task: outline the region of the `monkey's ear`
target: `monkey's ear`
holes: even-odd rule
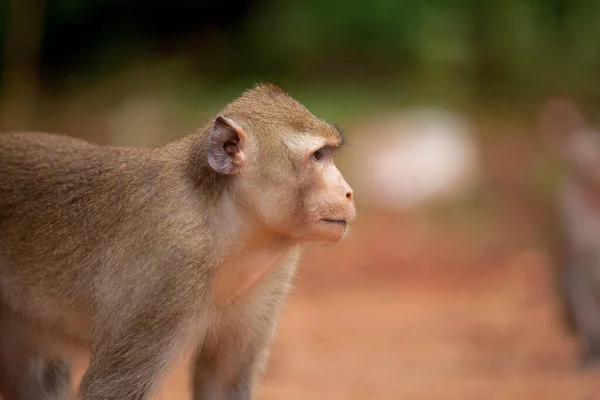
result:
[[[221,116],[217,116],[214,126],[210,134],[210,140],[208,152],[208,163],[212,169],[219,173],[226,174],[238,174],[246,163],[246,156],[244,151],[246,142],[246,135],[242,128],[232,120]]]

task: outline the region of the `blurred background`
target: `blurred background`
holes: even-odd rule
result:
[[[242,91],[263,80],[277,82],[319,116],[344,128],[350,144],[339,156],[338,165],[355,191],[359,215],[347,240],[336,246],[312,246],[304,259],[287,307],[283,313],[267,371],[258,390],[257,399],[600,399],[599,369],[581,367],[579,344],[562,316],[552,247],[548,238],[557,229],[551,218],[554,188],[562,170],[545,152],[536,128],[537,114],[551,95],[567,94],[592,113],[600,98],[600,2],[584,0],[377,0],[352,2],[337,0],[170,0],[166,2],[135,0],[6,0],[0,2],[0,132],[34,130],[66,134],[105,144],[156,146],[192,132]],[[164,386],[161,399],[186,398],[186,378],[183,367]]]

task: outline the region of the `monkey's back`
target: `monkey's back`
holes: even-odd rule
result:
[[[98,271],[107,271],[112,263],[128,251],[127,235],[134,236],[138,227],[135,221],[124,227],[122,217],[143,212],[148,199],[160,196],[156,183],[159,167],[153,163],[146,150],[100,146],[64,136],[40,133],[0,134],[0,299],[16,311],[34,319],[47,319],[49,324],[76,327],[81,321],[63,320],[76,314],[89,315],[95,306],[95,289],[98,285]],[[24,296],[31,299],[26,309],[16,300]],[[86,298],[80,293],[90,293]]]
[[[101,146],[65,136],[41,133],[0,134],[0,236],[10,242],[18,238],[21,243],[37,236],[36,245],[44,245],[38,241],[51,230],[53,236],[60,235],[60,228],[70,228],[69,236],[76,231],[89,231],[98,224],[110,229],[109,216],[103,214],[101,220],[97,214],[98,208],[108,204],[118,205],[133,190],[132,186],[144,179],[143,175],[132,178],[132,170],[143,170],[137,167],[142,161],[143,150]],[[26,232],[8,239],[7,234],[14,234],[16,229],[28,228]],[[78,242],[85,241],[85,237],[79,237]],[[0,247],[6,249],[6,241]],[[68,223],[76,220],[76,224]]]

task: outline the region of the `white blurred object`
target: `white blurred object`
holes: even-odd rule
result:
[[[432,109],[419,109],[401,113],[376,117],[359,126],[352,136],[356,138],[351,150],[360,153],[351,158],[353,168],[350,172],[354,182],[358,187],[357,198],[374,206],[396,210],[413,208],[435,198],[456,196],[468,190],[476,178],[478,167],[478,149],[470,126],[463,120],[450,112]]]

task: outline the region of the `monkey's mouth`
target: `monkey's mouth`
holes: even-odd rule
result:
[[[323,222],[336,224],[345,225],[347,224],[347,221],[342,219],[322,219]]]

